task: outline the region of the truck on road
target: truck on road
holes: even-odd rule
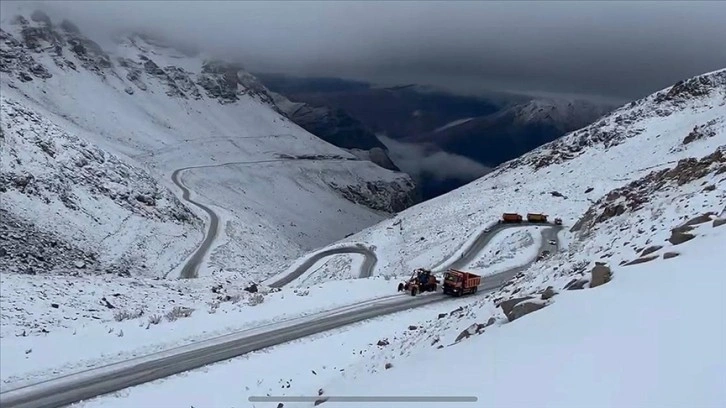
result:
[[[523,219],[523,218],[520,214],[514,213],[504,213],[502,217],[502,222],[505,223],[521,223]]]
[[[479,285],[481,284],[481,276],[470,272],[466,272],[453,269],[449,269],[444,275],[443,286],[443,293],[448,295],[459,296],[472,293],[476,293]]]
[[[547,215],[546,215],[539,213],[528,213],[527,216],[527,221],[533,223],[546,223],[547,221]]]

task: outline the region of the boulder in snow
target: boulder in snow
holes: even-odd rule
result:
[[[656,259],[660,256],[656,255],[652,255],[648,256],[643,256],[632,261],[626,263],[625,266],[633,265],[648,262]]]
[[[602,265],[595,265],[591,272],[590,288],[597,287],[609,282],[612,278],[612,272],[608,266]]]
[[[515,320],[528,314],[541,309],[548,305],[547,301],[535,300],[528,300],[516,304],[512,309],[507,315],[508,320],[511,322]]]
[[[664,247],[660,245],[654,245],[644,249],[641,254],[641,256],[645,256],[657,251]]]
[[[679,245],[692,239],[695,238],[695,235],[690,233],[673,230],[669,239],[668,240],[671,244],[675,245]]]
[[[557,293],[552,286],[548,286],[542,294],[541,297],[542,300],[547,300],[555,296]]]
[[[670,259],[676,257],[680,255],[678,252],[667,252],[663,254],[663,259]]]
[[[499,304],[499,308],[500,306],[505,315],[509,316],[515,306],[516,305],[521,302],[532,299],[532,297],[528,296],[527,297],[515,298],[504,301]]]

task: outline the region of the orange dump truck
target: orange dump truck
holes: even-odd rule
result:
[[[530,222],[534,223],[547,222],[547,215],[536,213],[528,213],[527,216],[527,221]]]
[[[449,269],[444,275],[443,286],[443,293],[448,295],[459,296],[471,293],[476,293],[479,285],[481,284],[481,276],[468,272],[461,271],[453,269]]]
[[[515,213],[504,213],[502,217],[502,221],[505,223],[518,223],[522,222],[523,217],[519,214]]]

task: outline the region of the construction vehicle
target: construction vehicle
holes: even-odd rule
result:
[[[520,214],[514,213],[504,213],[502,217],[502,222],[505,223],[521,223],[523,219],[523,218]]]
[[[538,213],[528,213],[527,216],[527,221],[533,223],[543,223],[547,222],[547,215],[542,214]]]
[[[453,269],[449,269],[444,275],[443,286],[443,293],[448,295],[459,296],[472,293],[476,293],[481,282],[481,276],[468,272]]]
[[[554,223],[555,221],[555,225],[562,225],[562,219],[560,218],[555,218]]]
[[[404,291],[409,292],[411,296],[415,296],[419,293],[424,292],[434,292],[437,290],[439,282],[434,274],[429,270],[422,268],[417,268],[413,273],[410,279],[407,282],[398,284],[398,291],[400,292]]]

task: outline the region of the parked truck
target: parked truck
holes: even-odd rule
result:
[[[523,218],[520,214],[514,213],[504,213],[502,217],[502,222],[505,223],[521,223],[523,219]]]
[[[543,223],[547,222],[547,215],[546,215],[539,213],[528,213],[527,216],[527,221],[533,223]]]
[[[448,295],[459,296],[472,293],[476,293],[481,282],[481,276],[472,273],[453,269],[449,269],[444,275],[443,286],[443,293]]]
[[[555,218],[554,223],[555,221],[555,225],[562,225],[562,219],[560,218]]]
[[[413,273],[409,280],[398,285],[398,291],[400,292],[404,291],[409,292],[411,296],[415,296],[419,293],[424,292],[435,292],[438,288],[439,281],[431,271],[424,268],[417,268]]]

